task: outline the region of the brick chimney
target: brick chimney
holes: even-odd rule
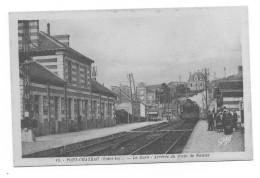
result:
[[[50,35],[50,23],[47,23],[47,34]]]
[[[63,44],[69,46],[69,41],[70,35],[66,34],[62,34],[64,35],[53,35],[52,37]]]
[[[238,75],[241,76],[243,75],[243,67],[242,66],[238,66]]]

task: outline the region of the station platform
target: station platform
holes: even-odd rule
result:
[[[151,122],[134,123],[128,124],[122,124],[111,127],[102,128],[86,130],[77,132],[73,132],[60,134],[56,134],[38,137],[36,137],[36,141],[34,142],[22,142],[22,155],[26,155],[45,150],[47,150],[58,147],[79,142],[97,138],[103,137],[114,134],[127,131],[150,125],[157,124],[165,121],[153,121]]]
[[[183,151],[183,153],[193,153],[220,152],[239,152],[244,151],[244,134],[241,130],[236,131],[229,135],[225,135],[224,132],[211,131],[207,131],[208,125],[207,121],[205,120],[200,120],[195,127]]]

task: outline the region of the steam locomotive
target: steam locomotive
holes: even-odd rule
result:
[[[185,101],[181,103],[180,110],[181,108],[181,113],[180,118],[186,121],[187,122],[196,122],[198,120],[199,116],[199,107],[196,102],[193,101],[189,99],[186,99]]]

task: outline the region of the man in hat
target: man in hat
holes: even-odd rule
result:
[[[213,129],[213,116],[211,112],[212,111],[208,111],[207,117],[208,123],[208,130],[206,131],[212,131]]]
[[[216,128],[216,116],[215,109],[213,107],[212,114],[213,120],[212,125],[214,131]]]
[[[230,114],[229,110],[225,109],[227,108],[225,106],[223,109],[224,113],[223,111],[223,127],[226,135],[227,134],[232,133],[233,131],[233,122],[231,112]]]
[[[235,130],[236,132],[237,130],[237,125],[238,117],[236,112],[234,112],[233,115],[233,126]]]

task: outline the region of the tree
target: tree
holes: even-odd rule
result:
[[[162,103],[169,103],[170,101],[170,93],[171,91],[167,84],[163,83],[161,86],[161,89],[158,94],[159,94],[159,102]]]
[[[158,101],[163,105],[162,110],[163,108],[162,112],[162,116],[164,115],[166,108],[166,103],[168,103],[168,107],[169,107],[169,103],[170,103],[172,98],[171,95],[171,90],[167,84],[163,83],[163,85],[162,83],[159,91],[157,91],[158,100],[157,98],[157,102]]]
[[[186,91],[186,86],[183,84],[179,84],[181,85],[177,85],[176,88],[176,92],[180,94],[184,94]]]

